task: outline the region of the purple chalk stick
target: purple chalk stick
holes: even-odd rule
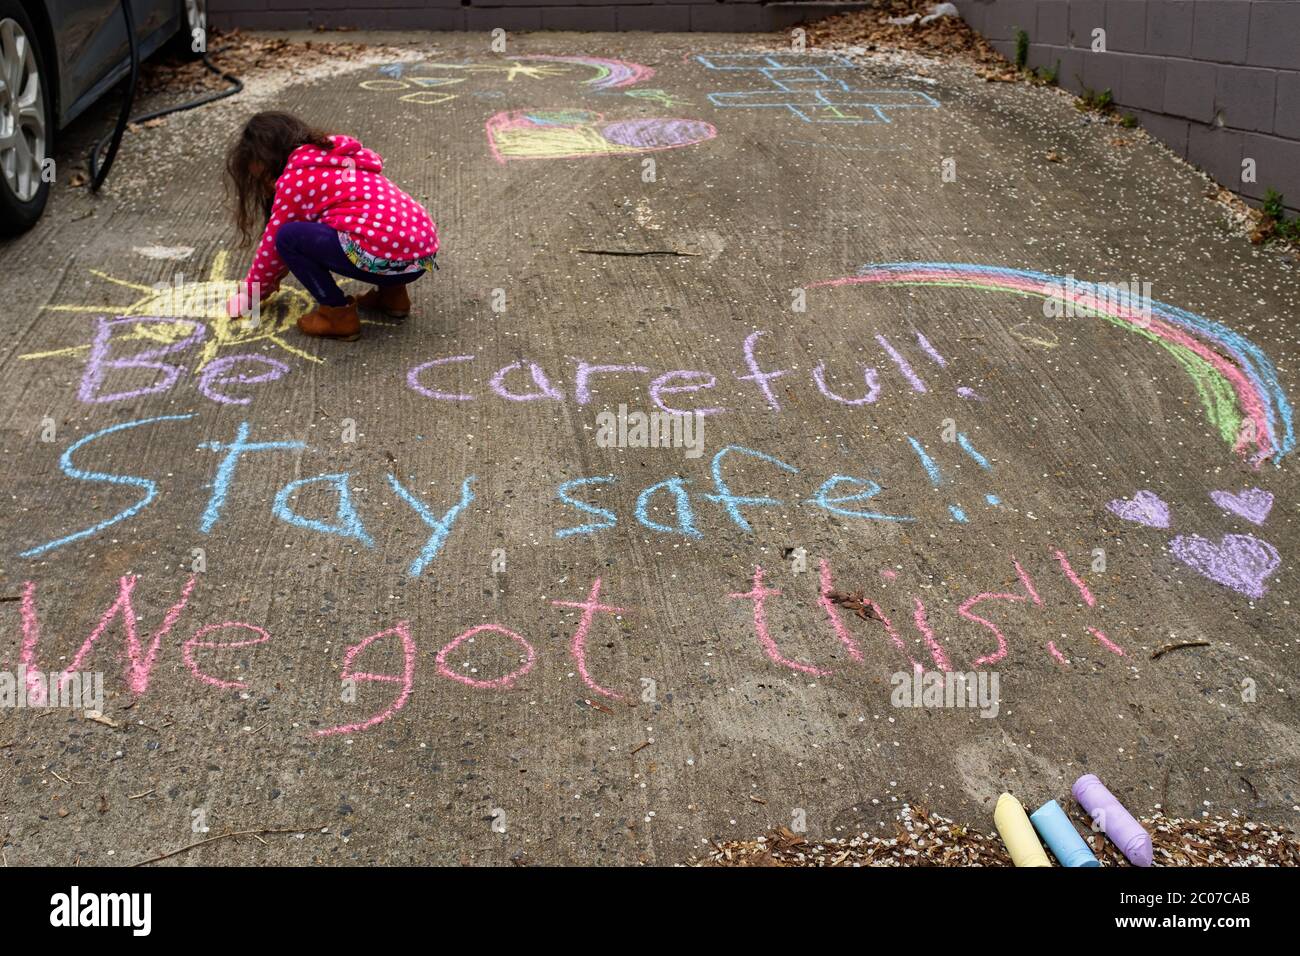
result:
[[[1077,802],[1087,811],[1094,821],[1132,864],[1141,868],[1152,865],[1153,851],[1151,836],[1094,774],[1085,774],[1077,779],[1072,788],[1072,793]]]

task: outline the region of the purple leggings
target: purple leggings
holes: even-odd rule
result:
[[[295,221],[281,225],[275,237],[276,251],[296,278],[320,304],[337,307],[347,304],[347,298],[338,286],[331,273],[379,286],[403,285],[413,282],[424,274],[424,270],[398,275],[388,275],[369,272],[359,268],[350,261],[344,253],[336,230],[322,223]]]

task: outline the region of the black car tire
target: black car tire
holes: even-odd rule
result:
[[[20,201],[10,187],[4,176],[0,174],[0,237],[12,237],[27,231],[39,220],[45,208],[50,192],[50,183],[43,175],[34,197],[27,201]],[[14,20],[25,34],[32,47],[42,91],[45,117],[45,160],[49,159],[54,129],[52,84],[39,38],[23,6],[16,0],[0,0],[0,22],[9,19]]]

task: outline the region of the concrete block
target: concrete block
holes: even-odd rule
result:
[[[1246,62],[1251,4],[1242,0],[1198,0],[1195,4],[1192,54],[1196,59],[1215,62],[1240,64]]]
[[[1069,20],[1070,44],[1075,47],[1090,50],[1092,42],[1092,31],[1097,28],[1105,29],[1105,0],[1071,0],[1069,7]]]
[[[1276,74],[1276,98],[1273,131],[1276,135],[1300,139],[1300,72],[1285,71]]]
[[[1300,68],[1300,3],[1295,0],[1254,0],[1251,5],[1249,36],[1246,62],[1250,65],[1292,69]]]
[[[1131,55],[1122,55],[1122,70],[1120,87],[1115,92],[1115,99],[1120,106],[1138,108],[1155,112],[1163,109],[1167,60],[1163,57]]]
[[[1146,43],[1146,0],[1106,0],[1106,23],[1107,51],[1140,53],[1144,50]]]
[[[1268,190],[1272,189],[1282,194],[1289,206],[1300,206],[1300,142],[1262,134],[1245,134],[1242,150],[1242,158],[1253,158],[1256,163],[1256,183],[1240,185],[1241,191],[1254,198],[1262,199]]]
[[[1231,189],[1239,190],[1242,185],[1240,178],[1243,141],[1245,134],[1238,131],[1196,124],[1189,127],[1187,160],[1204,170],[1219,182]]]
[[[1192,46],[1195,3],[1190,0],[1148,0],[1146,28],[1146,38],[1144,52],[1150,55],[1178,57],[1191,56]]]
[[[1272,132],[1275,105],[1276,71],[1234,66],[1217,66],[1215,108],[1224,125],[1231,128],[1249,131]]]
[[[1213,120],[1215,108],[1217,73],[1218,68],[1213,64],[1187,59],[1169,59],[1166,64],[1163,104],[1163,112],[1208,124]]]

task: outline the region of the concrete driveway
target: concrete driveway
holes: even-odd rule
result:
[[[822,837],[886,828],[903,801],[986,826],[1002,789],[1034,807],[1093,771],[1134,810],[1295,821],[1300,732],[1294,695],[1297,490],[1288,397],[1296,394],[1296,267],[1242,240],[1197,176],[1139,133],[1088,120],[1064,94],[891,59],[848,62],[723,36],[513,36],[504,56],[475,36],[431,35],[406,49],[286,78],[130,137],[102,199],[62,186],[37,230],[0,250],[0,290],[10,330],[1,347],[0,666],[103,675],[102,717],[75,705],[0,711],[0,828],[8,864],[130,863],[233,830],[299,830],[209,844],[168,860],[175,863],[678,863],[712,840],[792,826]],[[369,324],[354,345],[303,339],[292,322],[311,302],[292,282],[251,330],[220,318],[226,283],[247,267],[222,207],[221,146],[246,115],[265,107],[290,110],[378,149],[393,179],[430,207],[444,237],[440,271],[416,284],[410,320]],[[982,707],[897,706],[914,669],[971,673]],[[641,415],[694,410],[663,447],[644,447]]]

